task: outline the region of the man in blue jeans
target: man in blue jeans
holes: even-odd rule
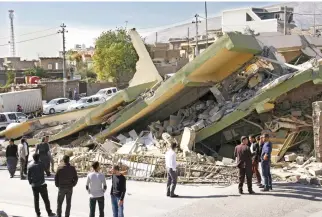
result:
[[[267,191],[272,190],[272,181],[270,169],[271,164],[271,160],[272,144],[269,139],[269,135],[268,134],[264,134],[264,144],[262,149],[261,158],[262,169],[264,178],[264,189],[261,191]]]
[[[124,198],[126,191],[126,178],[120,173],[120,169],[119,166],[115,165],[112,170],[112,185],[110,195],[111,193],[111,200],[113,213],[113,217],[124,217],[123,211],[124,209]]]

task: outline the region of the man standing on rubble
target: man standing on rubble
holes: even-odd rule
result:
[[[259,144],[257,143],[254,135],[249,135],[249,141],[251,142],[251,146],[250,148],[252,155],[252,173],[256,175],[257,181],[257,185],[260,186],[261,186],[261,175],[258,168],[259,166],[259,161],[260,155],[259,148]]]
[[[237,161],[237,166],[239,170],[239,184],[238,186],[240,195],[241,194],[243,194],[243,186],[245,179],[245,175],[246,177],[248,190],[249,194],[253,194],[255,193],[252,189],[252,155],[249,147],[248,146],[248,140],[246,136],[242,136],[241,139],[241,144],[235,147],[235,150],[234,155]]]
[[[272,190],[272,181],[270,169],[271,164],[271,160],[272,144],[270,141],[269,136],[268,134],[264,134],[264,143],[261,155],[261,161],[264,179],[264,189],[261,190],[263,191],[267,191]]]
[[[66,204],[65,217],[69,217],[70,215],[71,206],[71,202],[73,191],[73,187],[75,187],[77,183],[78,179],[77,173],[75,167],[71,165],[70,164],[70,157],[64,154],[63,159],[63,165],[59,166],[57,170],[57,172],[55,176],[55,184],[57,188],[58,186],[57,208],[57,217],[61,217],[62,211],[62,205],[65,198],[66,196]]]
[[[48,137],[43,137],[42,140],[42,142],[36,146],[35,154],[36,153],[40,155],[40,161],[43,163],[45,171],[47,176],[49,176],[51,175],[50,170],[50,150],[48,142]]]
[[[176,168],[177,166],[175,148],[176,150],[177,145],[174,141],[173,143],[172,141],[170,149],[166,152],[165,157],[167,173],[168,178],[167,183],[167,196],[170,197],[174,198],[179,196],[174,193],[176,187],[177,181],[177,175]],[[172,183],[172,188],[171,186]]]
[[[38,217],[42,216],[41,215],[41,214],[39,206],[39,194],[40,194],[45,204],[45,207],[49,217],[57,216],[56,215],[56,214],[52,212],[50,205],[49,197],[48,195],[47,184],[45,183],[44,172],[44,166],[40,160],[40,155],[36,153],[32,156],[34,161],[28,168],[28,180],[30,184],[32,187],[34,198],[34,203],[35,211]]]
[[[17,164],[18,160],[18,149],[17,145],[14,144],[14,139],[10,139],[9,142],[9,144],[6,149],[6,153],[7,167],[10,174],[10,178],[13,178],[16,171]]]

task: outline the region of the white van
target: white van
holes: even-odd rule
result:
[[[109,88],[105,88],[98,91],[97,94],[94,95],[102,95],[107,99],[114,95],[118,90],[116,87],[111,87]]]
[[[28,116],[23,113],[19,112],[3,112],[5,113],[0,113],[0,130],[5,130],[7,126],[11,123],[24,122],[28,120]]]

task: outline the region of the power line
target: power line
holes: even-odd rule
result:
[[[26,33],[19,35],[17,36],[21,36],[28,35],[36,33],[43,32],[55,29],[57,29],[57,27],[53,27],[55,28],[51,28],[37,31]],[[0,37],[0,39],[10,38],[10,36],[2,36],[4,37]]]
[[[53,35],[57,35],[59,33],[53,33],[55,34],[51,34],[38,37],[29,39],[16,42],[17,43],[22,43],[30,41],[35,40],[42,38],[48,37]],[[7,46],[11,44],[9,43],[5,44],[0,45],[1,46]]]

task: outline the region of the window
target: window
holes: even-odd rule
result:
[[[116,93],[117,91],[115,87],[113,90],[113,93]]]
[[[67,103],[71,101],[67,99],[64,99],[64,103]]]
[[[64,99],[60,99],[59,101],[58,99],[58,104],[63,104],[64,103]]]
[[[87,103],[92,103],[93,101],[93,99],[91,98],[87,100]]]
[[[16,114],[18,118],[19,119],[23,118],[27,118],[27,116],[25,114],[21,113],[16,113]]]
[[[112,92],[112,90],[108,90],[107,93],[107,95],[110,95]]]
[[[4,114],[0,114],[0,122],[6,122],[7,120],[5,115]]]
[[[53,67],[52,64],[48,64],[48,70],[52,70]]]
[[[94,98],[93,99],[94,103],[95,102],[99,101],[99,99],[100,98],[96,97]]]
[[[15,114],[8,114],[8,118],[11,120],[16,120],[17,118]]]
[[[254,20],[247,12],[246,15],[246,21],[254,21]]]
[[[59,69],[59,65],[57,61],[55,64],[55,68],[56,70]]]

